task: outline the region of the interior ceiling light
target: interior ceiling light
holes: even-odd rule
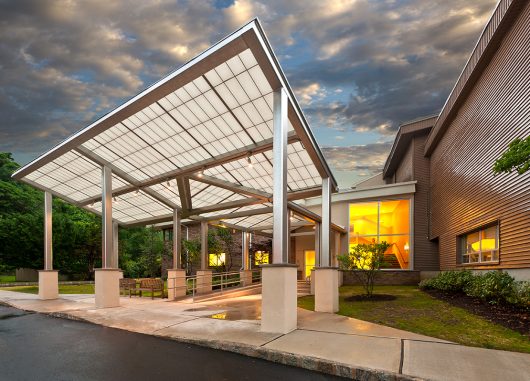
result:
[[[250,153],[247,158],[248,167],[250,168],[254,167],[253,166],[251,158],[251,153]]]

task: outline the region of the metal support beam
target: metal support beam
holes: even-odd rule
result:
[[[320,266],[321,260],[321,225],[318,221],[315,224],[315,266],[318,267]]]
[[[202,221],[201,224],[201,270],[207,270],[208,268],[208,224],[206,221]]]
[[[110,267],[113,268],[118,268],[119,248],[119,226],[118,222],[114,221],[113,224],[113,251],[112,262]]]
[[[48,192],[45,192],[44,197],[44,270],[53,270],[53,257],[52,234],[52,194]]]
[[[265,201],[270,201],[272,197],[272,194],[255,189],[247,187],[224,180],[209,176],[205,175],[200,176],[196,175],[191,175],[190,178],[197,181],[218,187],[243,195],[252,197],[259,198]]]
[[[180,213],[176,208],[173,213],[173,269],[181,269],[181,250],[182,246],[181,219]]]
[[[112,170],[108,167],[104,166],[102,170],[102,268],[112,268],[114,247],[113,246],[113,232],[112,209]]]
[[[230,201],[214,205],[193,209],[188,212],[183,212],[183,217],[186,218],[192,216],[199,216],[200,214],[213,212],[223,210],[242,207],[245,206],[259,204],[263,203],[263,200],[255,198],[244,198],[246,199]]]
[[[287,144],[288,118],[287,114],[288,102],[288,98],[285,89],[281,88],[273,92],[273,187],[274,191],[273,214],[273,263],[288,263],[288,222],[289,217],[287,207]]]
[[[242,232],[242,258],[243,270],[250,270],[250,233],[248,232]]]
[[[331,264],[330,260],[331,258],[331,247],[330,243],[331,235],[331,198],[332,186],[331,181],[329,177],[322,179],[322,203],[321,244],[321,250],[320,257],[321,259],[320,266],[325,267],[329,267]]]
[[[182,177],[177,179],[178,190],[181,201],[182,209],[186,211],[192,209],[192,200],[189,180],[186,178]]]

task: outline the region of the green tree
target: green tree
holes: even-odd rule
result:
[[[511,173],[516,170],[519,175],[524,173],[530,169],[530,135],[525,139],[517,138],[510,143],[508,149],[502,154],[500,158],[496,160],[493,167],[493,171],[495,174],[504,173]]]
[[[381,267],[384,263],[384,254],[391,245],[384,241],[380,243],[361,244],[353,246],[352,251],[348,254],[342,255],[337,257],[341,268],[348,270],[353,270],[360,280],[365,290],[365,294],[369,297],[373,296],[374,281]]]

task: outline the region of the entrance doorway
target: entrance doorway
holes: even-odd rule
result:
[[[304,251],[305,261],[305,279],[309,278],[311,274],[311,270],[315,267],[315,251],[313,250],[306,250]]]

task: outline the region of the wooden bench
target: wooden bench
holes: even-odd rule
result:
[[[160,292],[160,297],[163,298],[165,297],[164,288],[164,283],[162,279],[156,278],[151,278],[145,279],[140,280],[139,286],[135,284],[135,289],[129,289],[129,296],[131,297],[132,293],[139,294],[140,297],[142,297],[142,292],[147,291],[151,292],[151,297],[153,300],[156,292]]]
[[[134,289],[136,288],[136,281],[135,279],[123,278],[119,280],[120,295],[123,293],[125,296],[128,293],[131,288]]]

